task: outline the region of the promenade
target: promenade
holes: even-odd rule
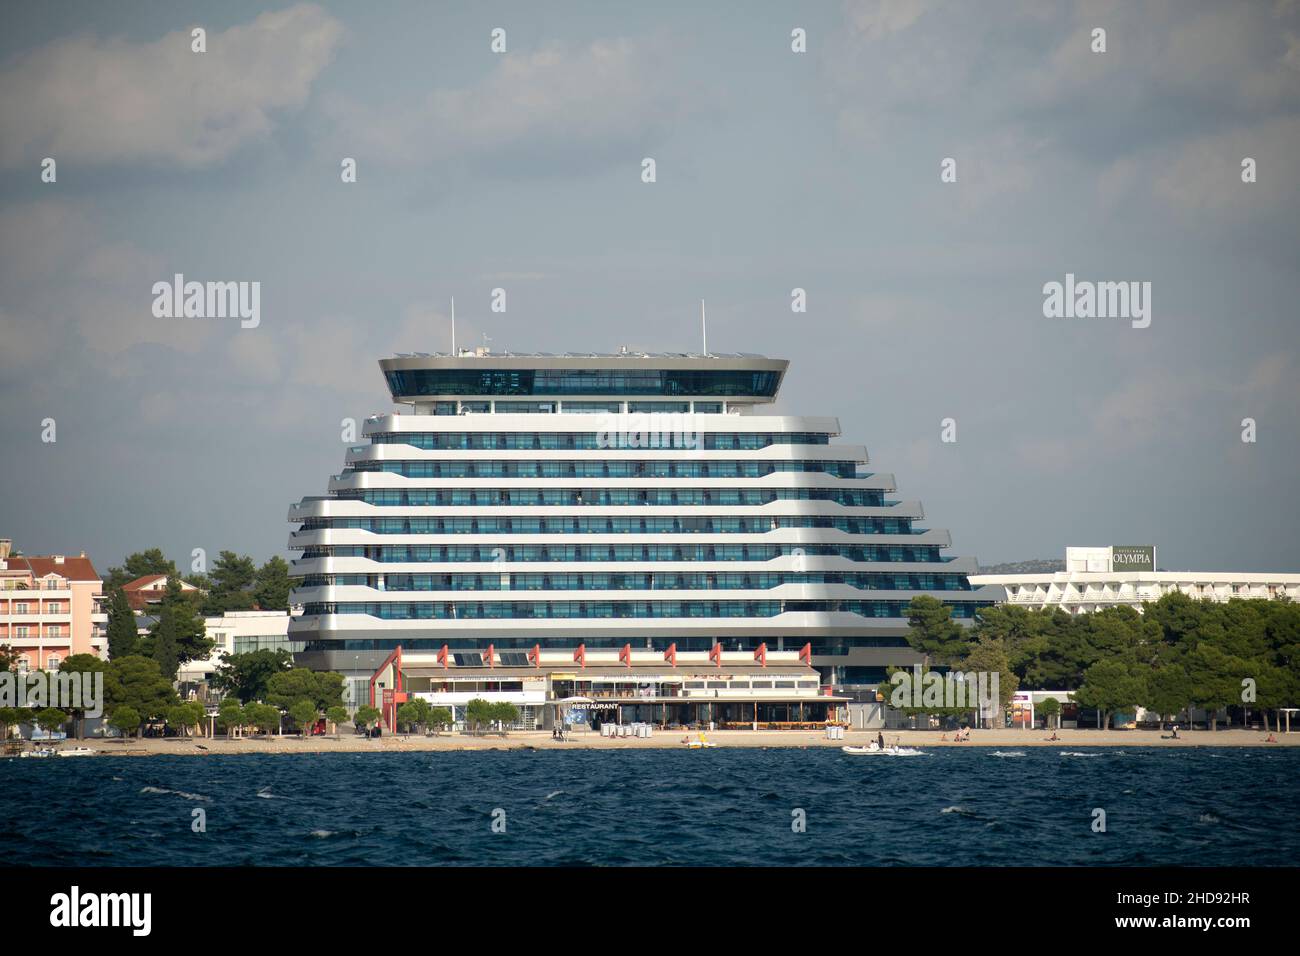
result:
[[[375,740],[351,734],[301,739],[295,735],[238,738],[148,739],[125,741],[86,740],[79,743],[104,755],[178,755],[233,754],[495,750],[529,748],[540,750],[685,748],[682,743],[685,732],[657,732],[650,738],[608,738],[592,732],[574,734],[565,742],[554,741],[548,732],[512,732],[507,736],[492,734],[477,737],[458,733],[435,736],[387,734]],[[970,743],[956,743],[938,731],[885,731],[886,742],[924,749],[989,747],[1005,750],[1044,747],[1067,751],[1085,748],[1122,749],[1136,747],[1255,747],[1274,748],[1300,746],[1300,732],[1277,735],[1277,743],[1265,743],[1265,732],[1239,729],[1216,731],[1180,731],[1179,740],[1164,739],[1158,730],[1059,730],[1059,741],[1047,741],[1044,731],[1000,730],[972,730]],[[821,731],[728,730],[706,733],[706,738],[718,748],[803,748],[863,745],[876,738],[876,731],[849,731],[842,740],[827,740]],[[64,747],[77,745],[71,740]]]

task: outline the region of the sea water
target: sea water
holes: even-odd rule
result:
[[[1295,783],[1300,777],[1300,749],[1156,748],[1024,748],[1017,760],[983,747],[933,749],[923,760],[843,755],[837,748],[745,749],[723,745],[711,750],[515,750],[420,753],[172,756],[0,761],[0,831],[11,865],[635,865],[1289,865],[1300,859],[1300,832],[1295,813]]]

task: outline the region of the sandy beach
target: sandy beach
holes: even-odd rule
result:
[[[61,749],[81,745],[96,751],[96,756],[121,756],[294,753],[444,751],[530,749],[548,750],[682,748],[683,732],[657,732],[652,738],[607,738],[593,732],[575,734],[566,743],[553,740],[548,732],[512,732],[508,736],[445,734],[439,736],[387,735],[373,740],[351,734],[303,739],[291,735],[227,740],[223,735],[216,738],[66,741]],[[886,743],[928,749],[944,747],[1016,749],[1030,747],[1080,748],[1169,747],[1273,747],[1300,746],[1300,732],[1277,735],[1277,743],[1266,743],[1264,731],[1238,730],[1180,732],[1178,740],[1163,739],[1159,730],[1060,730],[1058,741],[1046,741],[1044,731],[1005,730],[973,730],[970,743],[956,743],[939,731],[886,731]],[[843,740],[827,740],[821,731],[726,730],[705,734],[719,748],[798,748],[864,745],[877,736],[875,731],[849,731]]]

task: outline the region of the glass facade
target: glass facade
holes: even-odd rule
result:
[[[607,368],[568,369],[531,369],[429,368],[406,370],[390,370],[385,373],[389,388],[394,396],[567,396],[643,396],[774,397],[779,386],[780,374],[772,371],[750,371],[735,369],[629,369]]]
[[[968,622],[984,604],[968,584],[974,561],[946,556],[947,535],[921,526],[919,508],[896,498],[891,477],[869,472],[862,449],[834,443],[839,427],[831,420],[755,413],[758,405],[775,396],[783,372],[716,367],[720,360],[704,357],[691,369],[629,369],[615,356],[590,358],[591,368],[548,368],[545,356],[534,369],[483,368],[482,358],[465,357],[463,368],[385,369],[393,395],[416,404],[416,414],[376,416],[365,423],[369,445],[353,446],[328,495],[304,499],[295,509],[295,600],[305,611],[289,628],[311,653],[454,649],[461,655],[481,654],[489,642],[500,652],[576,646],[751,650],[761,645],[788,650],[809,646],[824,680],[851,688],[883,674],[886,663],[909,664],[917,658],[905,639],[907,606],[913,594],[931,593],[950,605],[954,619]],[[673,415],[699,441],[684,455],[681,444],[629,441],[616,430],[643,428],[661,413]],[[724,415],[724,401],[693,401],[696,396],[745,399],[740,416]],[[494,415],[539,414],[527,430]],[[485,396],[483,401],[447,401],[446,396]]]

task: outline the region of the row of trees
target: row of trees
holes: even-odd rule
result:
[[[103,708],[110,725],[128,735],[136,733],[145,722],[162,721],[186,735],[205,720],[206,710],[198,701],[180,701],[172,682],[154,658],[133,653],[104,661],[94,655],[83,654],[67,657],[60,665],[61,673],[103,674],[104,692]],[[282,714],[287,714],[300,731],[309,730],[323,714],[334,725],[347,721],[346,709],[342,705],[344,682],[342,674],[290,668],[287,653],[259,651],[257,655],[273,654],[276,667],[273,673],[259,672],[255,681],[236,685],[240,693],[227,698],[222,705],[222,715],[234,715],[234,708],[248,708],[239,712],[235,727],[279,728]],[[81,737],[85,710],[0,708],[0,739],[7,738],[9,727],[22,723],[35,723],[53,732],[70,721],[75,722],[74,736]],[[13,669],[17,657],[0,646],[0,669]],[[238,655],[231,670],[239,670]],[[376,710],[370,722],[379,718]]]
[[[229,693],[218,707],[218,723],[228,734],[250,726],[268,733],[281,727],[282,715],[288,715],[300,734],[307,734],[322,717],[336,727],[348,720],[343,701],[344,677],[336,672],[320,672],[290,668],[287,653],[283,651],[272,652],[264,650],[230,657],[218,673],[220,684]],[[270,657],[276,669],[269,671],[249,666],[246,657],[261,661]]]
[[[509,702],[489,702],[481,698],[474,698],[466,704],[466,723],[471,732],[476,734],[491,726],[499,726],[504,732],[521,718],[518,706]],[[421,698],[415,698],[401,705],[397,710],[396,719],[399,728],[422,730],[432,727],[435,733],[451,727],[454,721],[452,711],[444,707],[434,707],[427,701]]]
[[[1075,689],[1074,700],[1086,707],[1097,709],[1102,727],[1113,713],[1141,706],[1167,718],[1193,707],[1208,710],[1212,729],[1222,709],[1244,721],[1253,710],[1270,729],[1270,714],[1300,701],[1300,605],[1286,600],[1199,601],[1175,591],[1145,605],[1142,612],[1125,605],[1073,616],[1059,609],[1037,610],[1005,605],[981,609],[974,627],[966,629],[950,618],[947,606],[927,595],[914,599],[909,608],[909,642],[930,664],[964,670],[999,671],[1002,706],[1017,689]]]
[[[209,573],[184,575],[184,581],[205,592],[191,598],[202,616],[218,616],[228,611],[261,609],[266,610],[288,610],[291,584],[288,563],[278,556],[273,556],[258,568],[251,557],[227,550],[220,552]],[[121,566],[111,567],[105,580],[106,590],[110,593],[128,582],[147,575],[163,574],[179,580],[181,576],[173,561],[165,557],[159,548],[129,554]]]

